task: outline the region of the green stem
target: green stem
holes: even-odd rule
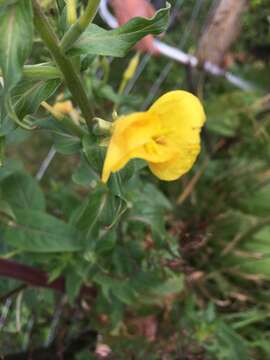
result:
[[[23,77],[27,79],[35,80],[47,80],[58,79],[62,77],[61,73],[57,67],[45,64],[40,64],[36,65],[25,65],[23,69]]]
[[[80,138],[87,134],[82,128],[75,124],[73,120],[70,118],[66,116],[65,115],[62,119],[58,120],[61,124],[62,123],[65,128],[70,132],[76,136]]]
[[[42,64],[30,65],[25,65],[23,68],[23,76],[25,79],[32,80],[45,80],[58,79],[62,77],[62,75],[58,68],[54,66],[50,65],[50,63],[40,63]],[[2,72],[0,68],[0,76],[2,76]]]
[[[86,28],[93,20],[97,12],[99,6],[100,0],[89,0],[86,8],[83,14],[75,24],[66,32],[61,41],[61,49],[66,50],[76,41]]]
[[[93,116],[93,112],[91,107],[86,93],[81,80],[75,70],[71,61],[65,55],[61,48],[60,48],[58,39],[55,33],[51,27],[39,4],[37,0],[33,0],[34,15],[34,22],[35,26],[41,37],[41,38],[48,48],[61,72],[62,72],[66,83],[72,95],[74,100],[80,108],[83,116],[85,119],[89,129],[90,129],[90,123]]]

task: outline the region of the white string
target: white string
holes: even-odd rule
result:
[[[52,146],[49,151],[47,155],[42,162],[40,167],[36,175],[36,179],[40,182],[44,175],[51,163],[53,159],[56,154],[56,150],[55,150],[54,146]]]
[[[162,54],[166,54],[170,53],[171,58],[191,67],[196,67],[198,64],[198,60],[195,56],[187,54],[180,50],[163,43],[158,40],[154,40],[154,43],[157,48]],[[210,62],[206,61],[203,66],[206,71],[215,76],[223,76],[230,82],[236,86],[245,90],[250,90],[254,89],[254,85],[236,76],[231,73],[226,71],[214,64]]]
[[[118,27],[118,23],[116,19],[110,12],[107,5],[107,1],[105,0],[101,0],[99,7],[99,13],[103,20],[108,24],[110,28],[116,28]]]

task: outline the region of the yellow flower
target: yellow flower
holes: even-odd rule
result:
[[[125,116],[120,117],[113,123],[112,130],[112,134],[107,151],[102,174],[102,182],[106,183],[108,181],[110,174],[118,171],[126,165],[128,161],[134,158],[138,158],[146,160],[151,171],[159,178],[163,180],[170,181],[175,180],[190,170],[196,159],[200,151],[200,131],[205,121],[205,114],[202,105],[197,97],[188,92],[179,90],[169,92],[162,96],[152,105],[148,111],[135,113]]]

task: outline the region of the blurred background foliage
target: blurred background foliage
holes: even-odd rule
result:
[[[24,287],[14,280],[1,279],[0,354],[7,354],[5,359],[26,359],[29,351],[34,359],[70,359],[83,360],[100,358],[95,352],[97,345],[106,344],[112,349],[109,359],[140,359],[227,360],[270,359],[269,297],[270,293],[270,107],[269,86],[270,13],[268,0],[253,0],[244,15],[241,34],[226,57],[227,69],[257,85],[254,91],[246,92],[236,89],[223,78],[216,78],[180,65],[162,57],[151,57],[130,92],[119,95],[117,91],[122,74],[134,52],[121,59],[111,59],[87,56],[83,62],[86,85],[91,101],[100,117],[110,118],[114,104],[118,104],[119,114],[142,110],[151,96],[153,101],[161,94],[176,88],[187,89],[201,95],[207,114],[207,123],[202,135],[202,153],[192,171],[178,181],[171,183],[161,182],[151,176],[142,161],[134,161],[121,172],[121,180],[125,185],[119,189],[118,178],[108,194],[97,182],[98,168],[90,168],[84,157],[79,155],[76,140],[40,130],[32,133],[18,129],[7,137],[6,166],[0,169],[1,212],[13,217],[13,211],[21,223],[44,221],[44,229],[57,237],[55,247],[48,252],[46,243],[37,241],[35,252],[28,232],[7,230],[0,221],[0,235],[6,240],[0,243],[2,258],[11,258],[49,272],[51,282],[63,274],[66,279],[66,295],[56,292],[51,289]],[[184,50],[191,53],[195,53],[199,37],[213,3],[209,0],[191,1],[172,1],[173,20],[163,40]],[[74,252],[73,229],[60,229],[59,220],[64,220],[98,241],[88,243],[83,252]],[[34,177],[53,142],[58,152],[39,183]],[[48,61],[48,54],[35,37],[35,44],[30,59],[32,63]],[[86,159],[93,163],[93,156],[99,156],[89,138],[84,144]],[[42,1],[52,19],[57,19],[58,15],[53,1]],[[153,89],[153,85],[168,64],[170,68],[164,80]],[[65,20],[60,16],[56,25],[59,35],[64,29]],[[48,228],[41,212],[46,210],[51,222]],[[58,86],[57,80],[51,80],[49,92]],[[51,104],[55,101],[56,92],[50,99]],[[98,17],[96,21],[102,26],[102,20]],[[63,97],[69,98],[67,90]],[[45,116],[41,109],[39,116]]]

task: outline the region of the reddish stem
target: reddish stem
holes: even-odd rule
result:
[[[52,289],[64,293],[65,291],[65,281],[63,277],[60,277],[53,281],[49,283],[48,280],[48,274],[41,270],[36,269],[32,267],[18,263],[12,260],[0,259],[0,277],[4,277],[11,278],[24,282],[32,286],[34,286]]]
[[[64,277],[60,277],[55,280],[51,282],[48,282],[49,275],[46,272],[27,265],[21,264],[12,260],[0,259],[0,277],[11,278],[25,283],[31,286],[35,287],[39,287],[46,288],[65,293],[65,281]],[[78,295],[83,297],[87,295],[96,298],[97,294],[97,290],[95,287],[83,285]]]

